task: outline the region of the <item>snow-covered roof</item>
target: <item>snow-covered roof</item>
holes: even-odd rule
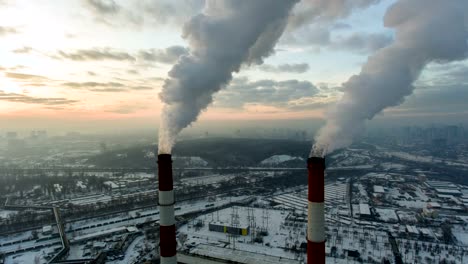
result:
[[[359,203],[359,208],[361,216],[362,215],[371,215],[370,209],[368,204],[365,204],[361,203],[360,205]]]
[[[460,195],[462,194],[459,190],[455,189],[451,189],[439,188],[434,189],[439,193],[452,194],[460,194]]]
[[[377,193],[384,193],[385,191],[384,192],[384,187],[382,186],[375,185],[374,187],[373,185],[374,192]]]
[[[110,235],[114,233],[122,232],[126,232],[127,231],[127,227],[123,226],[124,227],[118,227],[110,229],[97,232],[84,235],[80,236],[77,236],[72,239],[71,238],[71,242],[76,242],[83,241],[98,237]]]
[[[52,226],[48,225],[46,227],[45,225],[42,229],[43,234],[44,233],[53,231],[52,230]]]
[[[441,206],[442,205],[436,202],[430,202],[427,204],[429,208],[440,208]]]
[[[104,185],[110,186],[112,188],[117,188],[119,187],[115,182],[111,181],[106,181],[105,180]]]

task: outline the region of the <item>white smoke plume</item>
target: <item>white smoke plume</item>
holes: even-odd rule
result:
[[[371,56],[361,70],[360,74],[351,77],[343,86],[344,94],[337,104],[327,114],[327,124],[319,131],[314,144],[310,156],[322,156],[334,150],[350,145],[355,137],[363,131],[366,121],[371,119],[386,108],[401,104],[406,96],[414,91],[413,82],[417,80],[421,72],[427,64],[432,62],[441,63],[465,59],[468,54],[468,22],[468,0],[400,0],[388,8],[384,20],[384,26],[395,29],[395,39],[394,43]]]
[[[159,153],[170,153],[180,131],[195,121],[199,115],[213,100],[213,94],[223,88],[231,81],[233,73],[240,70],[241,65],[257,64],[262,63],[262,59],[271,54],[276,43],[283,32],[287,23],[290,11],[299,0],[222,0],[207,1],[203,13],[193,17],[184,25],[183,36],[189,43],[190,54],[181,57],[178,62],[169,73],[159,97],[165,103],[161,117],[161,123],[159,131]]]

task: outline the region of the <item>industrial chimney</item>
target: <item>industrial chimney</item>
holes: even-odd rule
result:
[[[320,157],[311,157],[307,159],[308,177],[308,215],[307,238],[307,264],[325,264],[325,229],[324,222],[325,224],[324,207],[324,181],[325,159]]]
[[[170,154],[158,154],[158,170],[159,192],[160,229],[160,248],[161,264],[177,264],[176,251],[176,245],[177,247],[174,207],[175,202],[173,188],[172,161]]]

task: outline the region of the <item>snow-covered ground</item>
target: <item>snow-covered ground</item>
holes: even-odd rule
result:
[[[375,208],[376,211],[379,215],[379,219],[380,219],[385,222],[398,222],[398,217],[394,210],[393,209],[379,208]]]
[[[80,236],[83,236],[116,228],[127,226],[133,226],[150,221],[154,221],[159,220],[159,209],[155,208],[153,209],[144,209],[134,210],[127,213],[101,219],[93,219],[76,222],[67,225],[66,228],[69,239]],[[206,209],[208,204],[213,204],[212,208],[220,207],[233,202],[244,200],[250,198],[247,196],[240,196],[238,197],[217,197],[215,201],[203,200],[182,202],[177,204],[176,215],[180,215],[192,212],[194,212]],[[78,231],[68,231],[71,230],[80,230]]]
[[[21,253],[20,254],[10,255],[5,258],[5,263],[7,264],[11,263],[12,264],[24,264],[43,263],[47,263],[47,260],[44,258],[48,255],[53,255],[54,252],[58,252],[61,248],[61,246],[56,246],[54,247],[49,247],[41,249],[38,249]]]
[[[298,157],[287,155],[274,155],[260,162],[261,165],[278,165],[285,162],[294,160],[303,161],[304,159],[300,157]]]
[[[199,217],[179,229],[179,233],[188,235],[183,247],[190,247],[190,252],[194,254],[238,261],[242,263],[261,263],[259,262],[249,262],[249,258],[255,259],[264,254],[272,257],[282,258],[283,261],[271,259],[268,263],[297,263],[305,258],[305,254],[284,249],[299,245],[306,242],[306,215],[294,215],[291,210],[284,210],[238,207],[236,209],[228,208]],[[384,256],[393,263],[393,255],[386,231],[378,231],[371,223],[366,224],[363,220],[358,223],[364,226],[353,226],[349,223],[345,225],[331,223],[331,218],[327,216],[327,232],[326,252],[331,253],[332,248],[336,248],[335,256],[338,258],[328,258],[329,263],[343,263],[348,250],[355,250],[359,251],[364,262],[380,261]],[[248,219],[252,219],[254,215],[254,224],[249,224],[258,228],[264,226],[268,229],[268,235],[263,238],[263,243],[252,243],[250,235],[244,236],[238,236],[233,241],[227,234],[208,230],[209,223],[218,221],[228,224],[237,219],[240,225],[249,225]]]
[[[372,154],[368,150],[358,149],[346,149],[341,152],[330,157],[335,161],[329,165],[329,169],[332,168],[349,169],[353,168],[360,169],[368,169],[374,167],[376,163],[374,158]]]
[[[212,174],[210,175],[203,176],[197,177],[185,178],[181,180],[181,182],[190,185],[201,185],[212,184],[217,183],[223,181],[228,181],[232,179],[238,175],[234,174]]]
[[[459,226],[455,226],[452,231],[453,234],[456,238],[458,242],[465,246],[468,246],[468,228],[466,227]]]
[[[285,218],[289,215],[289,212],[284,210],[265,210],[257,208],[251,208],[250,213],[248,208],[244,207],[233,207],[217,211],[217,212],[199,217],[192,222],[196,223],[199,219],[205,225],[200,229],[193,225],[189,224],[180,228],[179,232],[189,235],[185,245],[196,244],[207,245],[212,245],[218,247],[232,248],[234,242],[228,243],[229,239],[225,233],[209,231],[208,228],[210,222],[221,222],[227,224],[231,223],[232,215],[235,211],[238,216],[239,225],[249,226],[249,222],[247,216],[251,214],[254,217],[257,229],[257,234],[263,228],[268,229],[268,235],[263,238],[263,243],[250,243],[252,236],[239,236],[235,238],[236,242],[236,249],[243,251],[272,256],[294,259],[296,254],[290,252],[286,252],[281,248],[286,247],[290,247],[294,244],[300,245],[301,242],[305,242],[305,222],[296,228],[289,228],[284,225]],[[298,236],[303,238],[298,240]]]
[[[459,247],[451,245],[447,245],[439,243],[434,243],[417,240],[397,239],[397,243],[404,263],[443,263],[441,262],[444,258],[449,263],[463,264],[467,263],[465,261],[468,256],[466,250],[462,251]]]
[[[235,263],[251,264],[264,263],[273,264],[277,263],[292,264],[298,264],[303,262],[301,258],[301,260],[290,259],[284,256],[273,256],[267,253],[261,253],[249,251],[237,248],[236,249],[224,248],[223,246],[217,245],[202,244],[191,250],[190,249],[190,253],[195,255],[204,256],[231,261]]]
[[[385,163],[381,163],[380,166],[381,166],[386,170],[402,170],[407,168],[407,166],[400,164],[396,163],[392,163],[386,162]]]
[[[27,240],[31,238],[32,237],[32,233],[31,231],[27,231],[25,232],[17,233],[6,236],[1,236],[0,239],[0,246],[1,246],[8,243],[13,243],[18,242],[23,240]],[[1,251],[1,247],[0,249]]]
[[[208,166],[209,163],[205,160],[202,158],[198,156],[191,156],[187,157],[183,156],[173,156],[174,163],[175,162],[182,163],[183,166],[187,167],[203,167]]]
[[[137,263],[137,257],[139,256],[139,252],[138,251],[144,247],[144,244],[145,240],[144,236],[139,236],[130,244],[126,251],[125,258],[122,260],[107,261],[106,263],[113,264],[132,264]]]
[[[7,218],[12,215],[16,214],[16,211],[15,211],[0,209],[0,219],[5,218]]]
[[[401,206],[401,207],[417,209],[422,209],[427,207],[427,202],[421,201],[405,201],[399,200],[401,201],[397,201],[397,204]]]
[[[405,152],[397,151],[388,151],[384,153],[390,156],[406,160],[417,162],[430,163],[428,162],[434,163],[438,163],[453,166],[457,166],[468,167],[468,164],[454,160],[443,159],[432,156],[430,156],[416,155]]]

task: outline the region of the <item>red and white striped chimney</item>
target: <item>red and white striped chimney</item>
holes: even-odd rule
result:
[[[325,264],[325,236],[324,193],[324,181],[325,159],[320,157],[311,157],[307,159],[308,177],[308,215],[307,238],[307,264]]]
[[[176,239],[176,232],[174,208],[175,201],[174,196],[173,186],[172,163],[171,154],[158,154],[158,170],[159,192],[160,229],[160,248],[161,264],[177,264],[176,249],[177,244]]]

